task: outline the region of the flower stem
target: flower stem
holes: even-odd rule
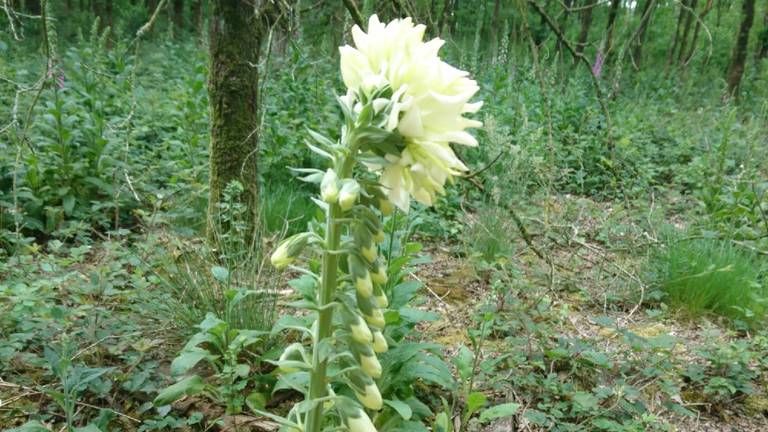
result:
[[[333,308],[323,308],[332,301],[337,282],[338,254],[332,253],[339,248],[340,240],[340,227],[336,222],[342,211],[338,204],[334,203],[329,205],[326,224],[325,246],[322,258],[322,266],[321,273],[322,277],[318,300],[319,311],[314,340],[312,363],[313,368],[311,374],[309,393],[309,400],[317,400],[325,396],[327,388],[326,376],[327,360],[320,360],[320,347],[322,342],[330,336],[333,312]],[[322,403],[317,401],[307,415],[305,432],[320,432],[322,424]]]

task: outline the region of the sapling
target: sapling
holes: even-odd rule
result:
[[[477,84],[464,72],[443,62],[437,54],[444,41],[437,38],[423,42],[425,26],[414,24],[410,18],[398,19],[384,25],[375,15],[370,18],[367,33],[356,26],[351,30],[355,46],[340,47],[342,77],[347,90],[338,100],[343,116],[340,138],[337,142],[312,131],[310,148],[329,162],[326,170],[298,169],[303,180],[319,185],[319,196],[314,200],[326,216],[324,228],[317,227],[285,239],[273,253],[271,261],[278,268],[291,267],[314,278],[313,300],[296,304],[313,310],[315,320],[311,328],[299,328],[311,336],[311,351],[298,344],[290,345],[276,363],[283,374],[304,374],[310,384],[304,386],[305,400],[293,407],[287,418],[264,413],[290,429],[309,432],[345,427],[354,432],[375,431],[375,415],[384,405],[376,380],[381,378],[382,368],[377,356],[387,351],[388,343],[383,331],[388,300],[382,288],[388,280],[386,263],[377,247],[384,239],[381,217],[391,214],[396,207],[407,213],[411,198],[425,205],[432,205],[448,180],[468,170],[451,148],[450,143],[477,146],[477,141],[465,129],[481,126],[481,122],[464,118],[463,114],[476,112],[483,104],[468,102],[478,90]],[[292,267],[305,249],[315,250],[321,256],[319,274],[309,269]]]

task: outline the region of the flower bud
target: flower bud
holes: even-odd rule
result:
[[[366,322],[360,316],[356,316],[350,325],[350,329],[352,336],[353,340],[360,343],[371,343],[373,339],[373,336]]]
[[[358,343],[350,343],[351,350],[357,358],[362,374],[354,371],[347,375],[353,388],[357,393],[361,392],[368,384],[372,382],[371,378],[380,378],[382,371],[382,367],[371,345]]]
[[[370,355],[361,355],[359,359],[360,363],[360,367],[362,371],[372,378],[377,379],[381,377],[382,372],[382,368],[380,363],[378,359],[374,353]]]
[[[373,295],[371,298],[371,301],[376,307],[381,308],[385,308],[389,305],[387,296],[383,291],[380,286],[374,286]]]
[[[386,269],[384,265],[380,263],[374,263],[375,272],[371,272],[371,278],[373,282],[379,285],[383,285],[387,283],[388,277]]]
[[[354,285],[358,293],[365,298],[367,298],[371,296],[373,292],[373,287],[370,274],[365,263],[360,258],[353,254],[349,254],[348,259],[349,270],[353,280]]]
[[[376,410],[381,410],[383,405],[383,401],[379,389],[375,383],[372,382],[366,386],[363,393],[356,392],[357,398],[363,406],[369,409]]]
[[[385,326],[385,320],[382,311],[378,308],[373,308],[370,315],[363,315],[367,323],[372,326],[380,329]]]
[[[382,229],[377,231],[373,233],[373,238],[376,243],[381,243],[386,239],[385,234]]]
[[[350,179],[346,179],[342,181],[341,189],[338,198],[338,202],[341,207],[344,211],[348,210],[352,208],[356,202],[359,196],[360,191],[360,187],[358,183],[354,180]]]
[[[337,175],[334,170],[329,168],[326,172],[322,179],[320,187],[321,195],[322,200],[327,203],[333,203],[337,201],[339,193],[338,183],[338,179]]]
[[[367,247],[362,247],[360,250],[361,255],[370,263],[374,262],[377,258],[378,252],[377,248],[374,243],[370,243]]]
[[[350,432],[377,432],[377,430],[367,415],[362,409],[358,409],[355,415],[351,415],[346,417],[346,423],[348,428]]]
[[[280,244],[271,256],[271,264],[278,269],[284,268],[294,262],[296,257],[298,256],[306,245],[310,235],[309,233],[301,233],[290,237],[281,242]]]
[[[373,348],[375,353],[385,353],[388,349],[388,344],[384,336],[381,331],[374,331],[373,334]]]

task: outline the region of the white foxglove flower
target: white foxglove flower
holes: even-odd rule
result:
[[[286,239],[280,243],[273,253],[270,258],[272,265],[278,269],[284,268],[293,263],[306,245],[311,235],[308,233],[300,233]]]
[[[345,46],[340,48],[342,77],[348,89],[365,94],[384,84],[389,85],[393,91],[391,112],[386,129],[397,132],[404,138],[405,148],[399,155],[387,155],[388,165],[368,167],[381,172],[381,181],[390,200],[404,211],[408,210],[411,197],[426,205],[433,205],[437,193],[443,193],[443,186],[447,180],[466,171],[466,167],[455,155],[449,143],[476,146],[478,142],[465,129],[482,126],[481,122],[464,118],[463,114],[476,112],[483,104],[469,102],[479,88],[476,82],[468,77],[468,73],[452,67],[440,59],[438,52],[444,42],[438,38],[423,42],[425,26],[413,24],[411,18],[397,19],[385,25],[374,15],[370,17],[367,34],[356,26],[351,29],[355,47]]]

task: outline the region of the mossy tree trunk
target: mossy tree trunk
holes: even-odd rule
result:
[[[219,204],[225,187],[235,179],[245,187],[240,201],[246,206],[250,234],[254,232],[258,211],[258,177],[257,173],[258,145],[258,71],[256,66],[259,62],[261,44],[264,34],[265,21],[260,15],[260,10],[250,2],[239,0],[215,0],[210,3],[212,10],[209,32],[210,62],[208,85],[211,125],[209,199],[207,226],[209,239],[213,239],[219,222]]]
[[[754,20],[755,0],[743,0],[742,9],[741,22],[727,76],[728,90],[728,96],[738,96],[737,92],[740,85],[745,66],[750,31]]]

